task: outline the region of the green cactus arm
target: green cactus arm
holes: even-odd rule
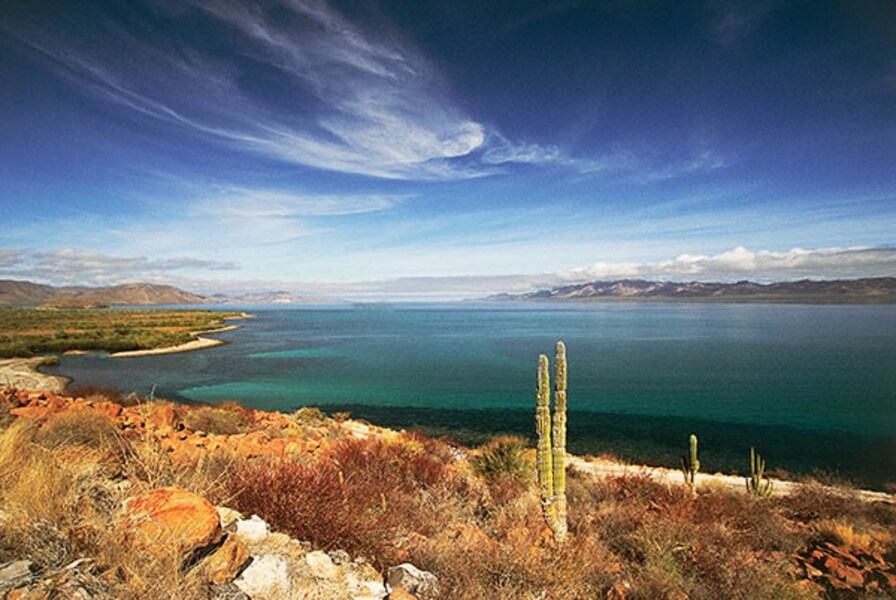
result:
[[[691,471],[695,474],[700,471],[700,462],[698,458],[698,440],[696,434],[691,434],[689,440],[689,444],[690,462],[689,466]]]
[[[555,364],[555,382],[553,423],[552,432],[553,491],[556,514],[556,523],[551,528],[557,541],[561,542],[565,539],[567,531],[567,506],[565,490],[566,472],[566,438],[567,416],[567,373],[566,350],[565,345],[561,340],[556,343]]]
[[[550,388],[548,360],[544,354],[538,356],[536,392],[536,415],[535,413],[537,440],[536,457],[537,477],[542,503],[549,503],[553,498],[553,469],[551,435],[551,419],[549,403],[550,399]]]

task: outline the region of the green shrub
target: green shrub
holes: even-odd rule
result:
[[[202,431],[213,434],[231,435],[245,432],[248,425],[248,419],[246,415],[240,412],[226,408],[216,407],[204,407],[190,411],[184,418],[184,423],[191,431]]]
[[[525,454],[527,443],[526,439],[516,436],[499,436],[480,447],[470,461],[474,472],[490,481],[506,478],[521,483],[529,479],[532,473],[531,465],[527,461]]]
[[[302,407],[293,413],[292,417],[297,423],[305,425],[319,425],[324,423],[327,419],[326,414],[317,407]]]

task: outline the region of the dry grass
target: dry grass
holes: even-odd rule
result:
[[[107,450],[119,444],[118,425],[107,414],[88,408],[67,411],[51,415],[35,434],[35,442],[49,449],[56,449],[68,446],[83,446],[99,450]]]
[[[81,556],[95,559],[98,590],[114,598],[207,598],[210,590],[180,569],[179,556],[150,557],[125,549],[116,530],[117,513],[125,497],[154,487],[179,486],[268,521],[272,527],[326,550],[340,549],[369,558],[379,568],[407,561],[438,575],[443,597],[462,600],[502,598],[574,600],[580,598],[674,599],[759,598],[801,599],[818,597],[801,585],[790,557],[826,540],[853,552],[877,553],[892,560],[896,546],[896,508],[860,501],[853,492],[807,483],[786,497],[760,501],[727,489],[704,487],[694,499],[683,485],[669,485],[638,475],[599,479],[570,470],[568,474],[569,541],[557,548],[545,526],[532,475],[531,454],[519,440],[502,438],[475,451],[467,462],[447,442],[412,433],[393,438],[333,439],[315,454],[276,460],[247,460],[223,451],[188,465],[175,464],[152,435],[134,432],[124,440],[101,412],[84,410],[51,417],[41,426],[18,420],[0,433],[0,505],[7,516],[0,520],[0,562],[26,557],[45,569],[55,569]],[[336,424],[308,412],[300,420],[317,435]],[[147,418],[171,407],[147,403],[144,407]]]
[[[179,555],[154,556],[126,547],[117,527],[118,512],[126,496],[168,482],[207,492],[215,488],[208,478],[209,468],[189,469],[165,463],[161,453],[154,453],[147,445],[128,442],[119,437],[107,437],[107,425],[91,411],[79,411],[51,417],[43,427],[21,419],[0,432],[0,503],[4,514],[0,522],[0,562],[22,559],[31,560],[38,569],[51,572],[79,558],[92,558],[95,572],[84,585],[99,597],[163,599],[178,598],[190,600],[208,597],[207,585],[181,572]],[[71,428],[77,424],[84,425],[92,434],[77,435]]]

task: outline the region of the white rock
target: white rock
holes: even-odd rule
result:
[[[247,520],[236,520],[237,534],[245,540],[249,542],[261,542],[268,536],[269,532],[268,524],[257,515],[253,515]]]
[[[400,587],[409,592],[425,599],[438,597],[439,593],[439,585],[437,577],[429,572],[421,570],[409,563],[404,563],[389,568],[387,574],[387,583],[390,590]]]
[[[318,550],[309,553],[305,555],[305,560],[311,572],[316,578],[325,579],[336,579],[339,574],[339,570],[333,562],[329,555],[322,551]]]
[[[287,561],[284,557],[276,555],[265,555],[254,559],[251,563],[234,582],[241,591],[253,598],[280,598],[289,596],[291,589],[291,583],[289,578]]]
[[[387,591],[382,581],[381,576],[377,573],[378,578],[371,579],[361,578],[353,573],[346,573],[345,577],[348,591],[351,596],[352,600],[380,600],[387,595]]]
[[[26,579],[31,576],[31,568],[32,562],[28,560],[18,560],[10,563],[0,563],[0,584],[6,585]]]

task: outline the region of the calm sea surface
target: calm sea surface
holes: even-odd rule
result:
[[[74,378],[74,385],[95,384],[145,394],[154,384],[160,396],[214,403],[231,399],[255,408],[289,411],[308,404],[329,410],[350,410],[353,416],[388,426],[415,427],[474,443],[501,431],[533,436],[535,365],[539,352],[552,356],[555,339],[566,340],[569,359],[569,448],[576,453],[610,453],[634,461],[675,466],[691,431],[700,437],[703,470],[744,471],[753,444],[773,468],[802,473],[823,469],[875,488],[896,480],[896,306],[837,306],[632,303],[542,304],[490,304],[305,306],[276,311],[270,307],[245,307],[258,318],[241,322],[243,328],[218,335],[232,343],[196,353],[114,360],[100,355],[62,357],[58,371]]]

